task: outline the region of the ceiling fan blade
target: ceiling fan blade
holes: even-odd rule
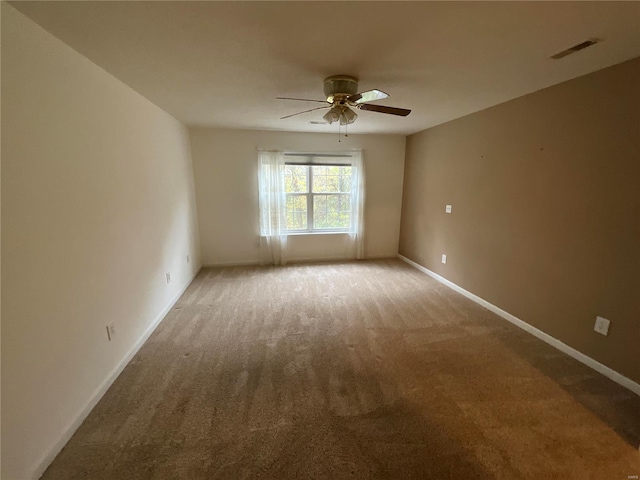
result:
[[[356,94],[349,97],[348,100],[357,104],[383,99],[388,97],[389,95],[382,91],[375,89]]]
[[[411,110],[385,106],[368,104],[359,104],[358,108],[362,110],[372,111],[382,113],[395,115],[402,116],[407,116],[411,111]]]
[[[276,97],[276,99],[294,100],[299,101],[315,102],[324,103],[329,103],[325,101],[327,100],[304,99],[287,97]]]
[[[326,105],[328,106],[319,107],[304,111],[281,117],[281,119],[284,119],[298,115],[321,109],[329,108],[332,106],[330,105]]]

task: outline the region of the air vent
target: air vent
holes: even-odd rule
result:
[[[598,39],[592,38],[585,41],[558,53],[549,58],[556,59],[560,59],[566,56],[574,53],[589,47],[602,41]]]
[[[324,121],[323,121],[311,121],[308,123],[315,125],[323,125],[328,123]]]

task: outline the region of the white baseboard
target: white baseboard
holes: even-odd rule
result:
[[[70,439],[79,427],[116,379],[165,317],[196,277],[202,267],[198,267],[191,278],[169,302],[148,327],[142,335],[127,354],[96,389],[79,412],[63,430],[59,438],[54,444],[49,447],[45,453],[37,463],[32,475],[30,477],[34,479],[39,479],[51,463]]]
[[[287,263],[316,262],[354,261],[357,260],[353,257],[342,256],[326,257],[310,256],[312,257],[305,257],[287,258]],[[263,265],[259,262],[261,261],[251,260],[245,261],[231,261],[208,263],[202,265],[202,268],[215,268],[222,267],[245,266],[258,266]],[[366,256],[363,260],[385,259],[396,258],[397,254],[388,254],[386,255],[382,255]]]
[[[244,266],[253,266],[260,265],[260,262],[255,260],[251,260],[247,261],[237,261],[219,262],[203,264],[201,268],[213,268],[221,267]]]
[[[344,261],[355,260],[354,258],[348,257],[299,257],[295,258],[287,258],[287,264],[290,264],[306,262],[323,262]],[[229,262],[222,262],[207,264],[203,265],[203,268],[216,268],[223,267],[246,266],[273,266],[273,264],[262,264],[258,261],[233,261]]]
[[[397,254],[393,254],[391,255],[367,256],[361,259],[358,259],[352,256],[321,257],[309,257],[289,258],[287,259],[288,263],[313,262],[339,262],[343,261],[345,262],[370,260],[393,259],[397,258]]]
[[[309,262],[338,262],[353,261],[356,259],[352,257],[343,256],[321,257],[313,256],[308,257],[287,258],[287,263],[290,264]]]
[[[453,283],[445,278],[407,258],[402,255],[398,254],[398,258],[449,287],[459,293],[475,302],[543,341],[600,373],[640,396],[640,385],[632,380],[575,349],[496,306]]]

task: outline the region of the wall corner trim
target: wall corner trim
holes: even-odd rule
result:
[[[468,291],[430,270],[398,253],[398,258],[420,271],[426,274],[506,320],[525,331],[582,363],[605,376],[636,394],[640,396],[640,385],[632,380],[575,349],[507,312]]]
[[[45,453],[37,463],[30,478],[36,480],[40,478],[59,453],[114,382],[120,374],[148,339],[193,281],[203,267],[201,265],[195,269],[195,272],[180,290],[154,319],[131,349],[96,389],[85,403],[83,407],[60,434],[58,440],[49,447]]]

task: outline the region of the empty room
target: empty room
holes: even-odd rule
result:
[[[1,476],[2,480],[345,479],[629,480],[640,476],[640,2],[98,1],[1,1]]]

